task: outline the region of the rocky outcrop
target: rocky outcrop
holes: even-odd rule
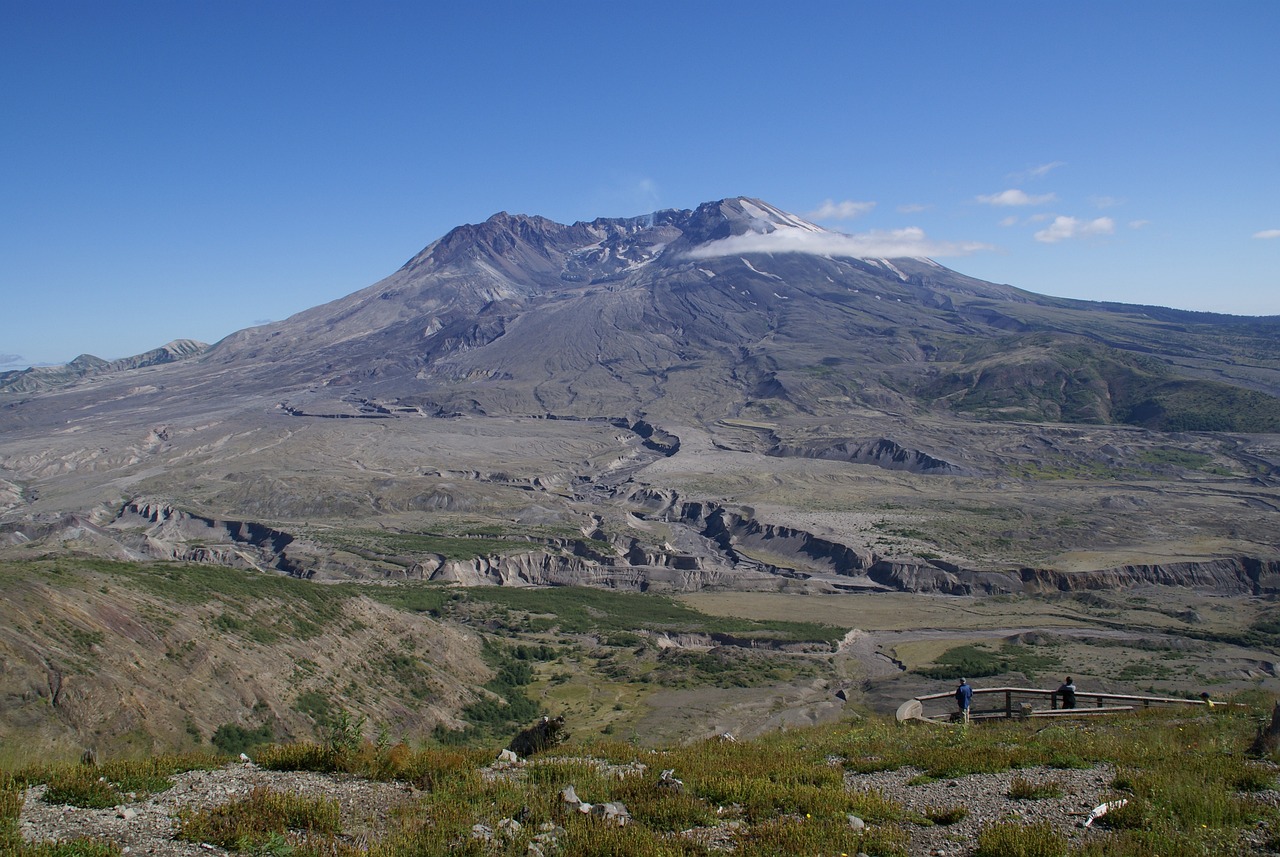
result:
[[[1128,565],[1102,570],[1073,572],[1029,568],[1020,570],[1019,577],[1023,584],[1023,591],[1032,592],[1061,591],[1071,592],[1120,589],[1141,585],[1181,586],[1233,594],[1270,595],[1280,593],[1280,560],[1266,560],[1244,557],[1162,564]]]
[[[736,545],[753,545],[765,548],[772,554],[797,556],[812,564],[826,565],[837,575],[855,575],[867,570],[876,561],[871,551],[860,551],[802,530],[785,526],[763,523],[752,517],[728,510],[714,503],[695,501],[673,505],[664,518],[697,527],[702,535],[717,544],[732,563],[739,564],[747,561],[736,549]]]
[[[357,578],[379,573],[387,579],[414,579],[450,582],[465,586],[590,586],[630,591],[687,592],[710,589],[839,593],[876,590],[963,596],[1128,589],[1139,586],[1176,586],[1229,594],[1280,595],[1280,559],[1228,557],[1070,572],[1039,568],[1000,570],[968,568],[941,560],[882,556],[802,529],[758,520],[749,508],[730,509],[709,501],[684,501],[676,492],[634,487],[623,494],[638,519],[655,518],[686,534],[660,546],[634,538],[603,544],[600,530],[581,538],[530,539],[526,550],[514,543],[510,552],[454,560],[440,555],[368,556],[351,547],[355,559],[298,540],[291,534],[256,522],[221,520],[184,511],[163,500],[140,498],[128,503],[105,525],[86,516],[68,515],[12,521],[0,526],[0,543],[16,546],[56,540],[63,544],[79,544],[97,554],[123,560],[161,559],[284,572],[298,577]]]
[[[766,454],[777,457],[799,457],[873,465],[884,469],[931,475],[966,475],[965,468],[916,449],[907,448],[887,438],[863,441],[850,440],[827,444],[777,445]]]
[[[1128,565],[1115,568],[1073,572],[1028,568],[1006,571],[968,569],[945,561],[884,558],[867,549],[857,549],[803,530],[765,523],[709,502],[680,502],[673,495],[663,517],[693,526],[722,549],[729,561],[737,566],[751,564],[736,549],[743,544],[762,548],[774,556],[795,556],[803,566],[826,568],[835,575],[862,579],[890,590],[951,595],[984,595],[1122,589],[1145,585],[1181,586],[1212,591],[1266,595],[1280,592],[1280,560],[1241,557],[1146,565]],[[658,506],[667,503],[667,495],[637,493],[632,499]],[[755,564],[765,571],[796,574],[795,570]]]
[[[622,560],[605,563],[601,559],[544,551],[446,561],[443,557],[430,558],[415,565],[408,576],[468,586],[591,586],[629,591],[688,592],[711,588],[743,589],[749,591],[776,591],[779,587],[777,576],[759,571],[743,572],[727,567],[701,567],[695,562],[668,562],[664,564],[635,564]]]
[[[124,545],[146,557],[247,568],[270,568],[305,577],[311,575],[287,556],[287,548],[295,541],[292,535],[256,522],[222,520],[202,516],[181,510],[164,501],[140,498],[126,504],[108,526]]]

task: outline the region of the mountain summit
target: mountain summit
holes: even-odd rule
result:
[[[369,398],[435,413],[601,415],[674,413],[704,421],[753,413],[831,415],[856,407],[960,411],[977,417],[1267,430],[1280,426],[1274,321],[1057,299],[970,278],[924,258],[860,258],[857,242],[756,199],[737,197],[680,210],[562,225],[542,217],[499,213],[482,223],[460,226],[422,250],[391,276],[363,290],[274,324],[239,332],[216,344],[200,361],[280,389],[355,389]],[[1236,347],[1273,355],[1244,368],[1233,356]],[[1224,352],[1217,343],[1226,330],[1235,345]],[[1216,402],[1213,416],[1200,407],[1207,398]]]

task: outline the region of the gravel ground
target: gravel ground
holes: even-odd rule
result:
[[[252,764],[239,764],[212,771],[193,771],[173,776],[174,787],[141,801],[108,809],[96,810],[49,804],[42,800],[44,785],[28,789],[19,824],[21,834],[28,841],[52,841],[86,837],[119,844],[126,854],[189,857],[231,853],[215,846],[174,840],[178,811],[183,808],[207,809],[248,795],[255,787],[265,786],[275,790],[338,801],[346,840],[358,844],[378,836],[394,808],[413,799],[415,790],[406,784],[369,781],[353,777],[263,770]]]
[[[341,807],[344,838],[356,846],[380,837],[394,808],[414,799],[415,789],[403,783],[379,783],[347,776],[265,771],[251,764],[239,764],[213,771],[195,771],[174,776],[175,787],[142,801],[100,811],[48,804],[42,800],[44,786],[28,789],[19,824],[21,833],[27,841],[52,841],[86,837],[118,843],[126,854],[190,857],[229,853],[207,844],[174,841],[178,809],[212,807],[246,795],[258,785],[337,801]],[[1109,797],[1114,770],[1103,767],[1088,770],[1029,769],[907,785],[919,772],[910,768],[867,774],[847,773],[845,783],[850,790],[874,790],[916,812],[965,806],[969,814],[955,825],[910,826],[911,856],[956,857],[973,854],[979,830],[997,821],[1047,822],[1076,842],[1108,835],[1103,831],[1080,826],[1091,810]],[[1034,783],[1057,783],[1062,796],[1039,800],[1013,800],[1008,797],[1010,782],[1017,776]],[[703,830],[692,837],[712,846],[731,846],[732,832],[727,830]],[[1244,852],[1268,853],[1255,843],[1243,843]],[[1280,797],[1273,791],[1262,798],[1274,804]],[[506,770],[504,763],[495,763],[494,771]]]
[[[969,812],[963,820],[951,825],[911,826],[911,855],[965,855],[973,852],[978,832],[984,827],[997,821],[1015,821],[1019,823],[1049,822],[1056,829],[1074,839],[1106,834],[1081,827],[1091,810],[1115,794],[1108,789],[1115,773],[1109,766],[1085,770],[1036,768],[992,774],[974,775],[951,780],[939,780],[916,785],[906,784],[921,772],[910,768],[866,774],[846,774],[846,785],[853,790],[877,790],[915,812],[964,806]],[[1017,777],[1036,784],[1057,783],[1061,797],[1036,800],[1012,800],[1008,796],[1011,781]]]

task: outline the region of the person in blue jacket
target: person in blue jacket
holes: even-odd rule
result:
[[[966,721],[969,716],[969,711],[973,692],[971,686],[967,683],[967,679],[962,678],[955,691],[955,697],[957,704],[959,713]]]

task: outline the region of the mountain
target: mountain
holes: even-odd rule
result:
[[[1051,298],[966,277],[926,259],[858,259],[852,241],[757,200],[738,198],[638,217],[561,225],[540,217],[500,213],[481,224],[460,226],[416,255],[392,276],[353,294],[279,322],[235,333],[211,348],[185,339],[113,364],[85,355],[65,366],[32,369],[0,376],[0,390],[30,392],[122,370],[198,357],[201,373],[233,369],[238,379],[281,390],[357,387],[381,401],[440,413],[614,415],[673,410],[708,420],[758,411],[829,415],[857,406],[953,411],[982,418],[1135,424],[1158,429],[1280,431],[1280,321]]]
[[[205,371],[232,369],[243,381],[295,392],[301,388],[356,389],[378,401],[435,413],[609,415],[671,411],[705,421],[757,412],[832,415],[854,406],[953,411],[983,418],[1131,424],[1157,428],[1280,431],[1280,319],[1255,319],[1049,298],[967,277],[926,259],[858,259],[849,240],[757,200],[740,198],[639,217],[560,225],[544,218],[500,213],[481,224],[461,226],[425,248],[393,275],[363,290],[273,324],[241,331],[216,344],[199,362]]]
[[[1280,321],[1056,298],[977,280],[923,258],[867,258],[856,238],[823,229],[759,200],[738,197],[680,210],[562,225],[540,217],[504,214],[454,229],[369,288],[278,322],[240,331],[208,348],[192,343],[108,366],[87,357],[73,370],[10,379],[0,404],[0,534],[27,553],[59,540],[118,558],[160,556],[279,568],[301,576],[439,575],[465,581],[600,582],[626,587],[773,586],[780,571],[805,581],[876,573],[869,586],[996,591],[1025,584],[980,577],[1023,569],[1107,570],[1226,560],[1243,581],[1275,556],[1280,396]],[[497,528],[527,549],[504,567],[507,542],[456,560],[432,539],[390,547],[385,533],[475,538]],[[755,527],[775,535],[744,553]]]
[[[0,392],[32,392],[62,386],[86,378],[125,370],[176,362],[198,355],[208,348],[207,344],[187,339],[180,339],[135,356],[109,361],[87,354],[82,354],[68,363],[59,365],[31,367],[26,369],[0,372]]]

